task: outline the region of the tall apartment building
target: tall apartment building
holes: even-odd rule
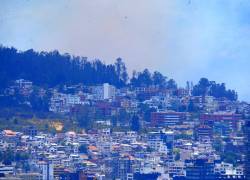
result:
[[[92,93],[93,93],[96,100],[112,99],[115,97],[116,89],[115,87],[107,83],[105,83],[102,85],[92,87]]]
[[[104,91],[103,94],[104,99],[112,99],[116,96],[115,95],[116,90],[114,86],[107,84],[109,83],[104,83],[103,86]]]

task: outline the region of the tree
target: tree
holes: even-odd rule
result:
[[[18,161],[22,161],[30,159],[29,158],[29,154],[24,152],[17,152],[15,155],[15,160]]]
[[[180,159],[180,152],[178,152],[180,151],[176,152],[175,157],[175,161],[179,161]]]
[[[134,87],[138,87],[138,78],[137,80],[138,75],[136,71],[134,70],[132,74],[132,78],[130,80],[130,84]]]
[[[0,162],[4,161],[3,160],[4,155],[2,151],[0,151]]]
[[[150,71],[148,69],[144,69],[144,71],[142,72],[138,72],[134,71],[133,74],[132,79],[130,81],[132,86],[137,87],[142,87],[149,86],[153,84],[153,82]]]
[[[131,122],[131,130],[133,131],[137,131],[137,133],[140,129],[140,125],[139,118],[137,115],[133,115]]]
[[[86,146],[87,145],[83,145],[83,144],[79,146],[79,152],[82,153],[87,154],[87,150],[88,150]]]
[[[13,160],[14,160],[14,152],[12,150],[8,149],[4,152],[3,157],[3,162],[1,162],[5,165],[11,165]]]
[[[72,56],[68,54],[61,54],[57,51],[47,52],[42,52],[40,53],[36,52],[32,49],[25,51],[17,51],[17,49],[4,47],[1,46],[0,49],[0,84],[1,82],[0,90],[5,89],[13,81],[21,78],[32,81],[35,85],[47,87],[53,87],[58,85],[83,83],[87,85],[92,85],[106,83],[106,82],[119,87],[126,85],[128,77],[125,64],[120,57],[118,58],[115,64],[111,64],[107,65],[100,61],[101,60],[88,61],[86,57]]]
[[[14,118],[14,122],[13,122],[16,126],[18,123],[18,119],[16,118]]]
[[[213,144],[213,148],[218,152],[221,152],[223,148],[222,149],[223,144],[221,139],[215,139]]]
[[[26,172],[30,171],[30,166],[28,162],[24,162],[23,167],[23,168],[25,171]]]
[[[118,117],[118,121],[122,123],[130,122],[128,121],[129,119],[129,114],[126,110],[126,109],[123,108],[119,110]]]
[[[128,80],[128,76],[126,67],[124,62],[123,62],[121,58],[117,58],[115,64],[115,68],[117,77],[118,77],[120,82],[119,86],[123,86],[126,85],[126,84]]]
[[[177,89],[177,85],[175,81],[172,79],[170,79],[167,83],[167,88],[170,89],[175,89],[173,90]]]
[[[210,86],[210,81],[209,83],[208,79],[204,78],[201,78],[197,85],[194,86],[193,91],[193,95],[197,96],[201,95],[203,96],[207,94],[209,86]]]
[[[79,108],[79,109],[77,113],[75,115],[76,121],[79,123],[80,127],[85,128],[87,129],[91,127],[92,123],[91,121],[91,117],[90,117],[91,115],[90,108],[92,108],[87,105],[84,106],[77,107]]]
[[[156,109],[152,107],[150,107],[146,104],[141,103],[140,105],[139,103],[139,113],[140,113],[142,114],[145,121],[150,122],[151,120],[151,114],[152,112],[156,112]]]
[[[203,96],[208,95],[212,96],[216,98],[221,98],[223,97],[233,101],[237,100],[238,97],[236,92],[234,90],[226,89],[226,87],[225,83],[220,83],[222,84],[217,83],[214,81],[210,81],[206,78],[201,78],[197,85],[194,86],[192,93],[195,96]]]
[[[222,154],[221,155],[222,160],[227,163],[230,163],[234,165],[237,163],[237,159],[241,159],[240,158],[238,154],[231,151],[226,151],[228,152],[225,152]]]
[[[146,69],[141,73],[139,73],[138,78],[139,81],[141,86],[147,86],[152,85],[151,73],[150,72],[148,69]]]
[[[167,78],[160,73],[161,72],[155,71],[153,74],[152,78],[154,86],[155,85],[161,87],[165,87],[167,83],[166,80]]]
[[[117,116],[112,116],[111,118],[111,122],[113,127],[117,126]]]
[[[33,110],[38,111],[48,112],[49,102],[49,97],[47,95],[44,97],[39,97],[38,95],[38,91],[35,87],[35,89],[32,93],[29,99],[30,102]]]
[[[197,110],[193,101],[194,100],[190,100],[188,106],[188,112],[195,112]]]

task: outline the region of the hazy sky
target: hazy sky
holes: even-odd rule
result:
[[[52,50],[57,49],[62,53],[67,52],[75,55],[86,56],[91,59],[98,58],[107,63],[113,63],[117,57],[122,57],[126,63],[130,73],[133,69],[140,70],[147,68],[154,70],[158,70],[169,77],[176,79],[179,84],[183,85],[188,80],[193,80],[195,84],[200,77],[207,77],[211,80],[215,80],[219,82],[225,82],[229,88],[235,89],[239,92],[240,98],[250,100],[250,60],[250,0],[244,0],[39,0],[0,0],[0,44],[7,46],[13,46],[24,51],[31,48],[38,50]]]

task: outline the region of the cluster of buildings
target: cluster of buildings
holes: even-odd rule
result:
[[[107,84],[109,83],[104,83],[103,85],[95,86],[88,87],[84,89],[83,87],[75,87],[76,89],[79,88],[80,90],[76,93],[75,94],[71,94],[61,93],[55,90],[50,100],[50,105],[49,110],[56,113],[67,113],[71,112],[75,109],[74,107],[78,105],[89,105],[93,100],[96,101],[110,100],[114,99],[116,94],[116,90],[114,86]],[[73,87],[65,87],[65,89],[70,89],[75,88]],[[87,90],[84,94],[83,90]]]
[[[33,91],[33,83],[31,81],[23,79],[19,79],[17,80],[12,84],[14,85],[12,85],[7,88],[6,87],[5,94],[12,95],[18,94],[22,95],[26,97],[30,95]]]
[[[80,108],[87,106],[92,108],[94,112],[100,112],[100,122],[106,125],[80,132],[69,131],[52,134],[45,132],[38,132],[35,127],[31,127],[21,132],[15,132],[11,130],[3,130],[0,135],[0,152],[11,150],[14,154],[20,151],[29,154],[29,159],[24,161],[29,165],[28,169],[18,167],[15,161],[7,165],[2,162],[0,166],[0,179],[16,178],[49,180],[64,179],[132,180],[151,179],[167,180],[190,179],[245,179],[248,171],[248,158],[246,145],[249,139],[244,133],[250,111],[250,106],[247,102],[231,101],[225,98],[216,98],[208,95],[202,96],[195,96],[191,95],[192,88],[180,88],[176,89],[160,88],[156,86],[148,87],[127,87],[119,89],[106,83],[98,86],[87,86],[79,85],[48,89],[50,93],[48,111],[61,114],[78,113]],[[128,114],[138,116],[141,131],[126,130],[122,128],[131,124],[131,119],[126,119],[115,124],[121,128],[115,128],[111,121],[111,117],[117,117],[122,108]],[[24,80],[18,80],[13,88],[26,96],[33,91],[32,83]],[[38,89],[39,97],[47,93],[42,89]],[[5,93],[11,96],[11,87]]]
[[[39,179],[43,180],[70,179],[96,179],[100,180],[113,179],[125,180],[148,179],[160,179],[164,180],[177,179],[244,179],[244,168],[243,164],[233,164],[224,162],[211,143],[212,139],[206,138],[202,138],[197,140],[180,138],[179,136],[180,130],[174,129],[157,128],[146,133],[138,133],[134,131],[113,131],[109,128],[105,128],[101,129],[78,133],[71,131],[63,133],[49,134],[37,131],[35,127],[31,127],[22,132],[15,132],[11,130],[3,130],[0,134],[1,138],[0,145],[1,152],[10,151],[14,154],[21,152],[29,154],[29,158],[24,160],[28,165],[28,170],[23,168],[17,167],[17,164],[13,158],[12,163],[5,165],[0,165],[0,179],[8,179],[12,178],[21,179]],[[243,146],[242,139],[234,139],[232,141],[238,142],[237,146]]]

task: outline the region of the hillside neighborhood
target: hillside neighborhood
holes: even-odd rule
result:
[[[250,112],[250,104],[236,100],[231,100],[225,97],[215,97],[208,94],[197,96],[193,94],[194,87],[192,82],[187,82],[186,88],[174,88],[154,86],[128,87],[117,88],[107,83],[96,85],[88,85],[80,84],[50,88],[39,87],[29,80],[18,79],[5,89],[0,97],[11,99],[16,105],[53,114],[59,117],[65,117],[78,124],[79,128],[64,127],[63,121],[60,121],[62,128],[47,127],[51,130],[44,130],[34,125],[26,125],[22,130],[10,129],[2,129],[0,144],[0,179],[40,179],[44,180],[61,179],[94,179],[103,180],[110,179],[125,180],[156,179],[167,180],[190,179],[207,176],[203,179],[245,179],[246,144],[247,140],[245,132],[248,123],[247,118]],[[17,124],[19,116],[15,115],[9,119],[16,118]]]

